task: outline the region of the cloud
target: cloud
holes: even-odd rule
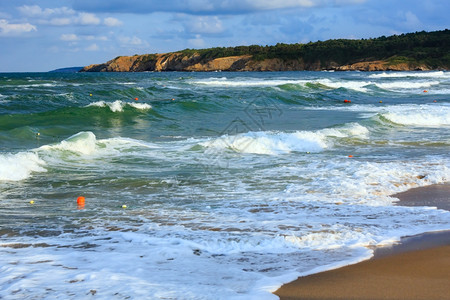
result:
[[[63,34],[60,36],[60,40],[65,41],[75,41],[79,40],[79,37],[75,34]]]
[[[236,15],[262,11],[295,8],[306,8],[326,6],[337,6],[361,4],[367,0],[228,0],[224,1],[210,0],[168,0],[164,1],[156,0],[128,0],[125,6],[122,0],[95,1],[91,0],[78,0],[73,3],[75,9],[82,11],[109,13],[128,13],[143,14],[159,12],[175,12],[196,15],[227,15],[232,14]]]
[[[92,44],[84,49],[87,51],[98,51],[100,49],[97,44],[93,43],[95,44]]]
[[[0,36],[17,36],[22,34],[25,33],[33,31],[37,31],[37,27],[29,23],[25,23],[11,24],[6,20],[4,19],[0,19]]]
[[[194,39],[188,39],[188,44],[189,42],[190,47],[197,48],[201,48],[205,47],[205,42],[201,37],[201,35],[196,35]]]
[[[115,18],[111,17],[108,17],[104,19],[104,23],[106,26],[113,27],[119,26],[123,25],[123,22]]]
[[[416,28],[421,27],[421,22],[417,16],[413,13],[410,11],[406,11],[408,12],[401,13],[401,18],[402,22],[401,23],[405,28],[413,30]]]
[[[44,9],[37,5],[27,6],[29,5],[24,5],[17,8],[21,14],[27,17],[36,19],[36,21],[40,24],[58,26],[81,25],[97,25],[101,24],[101,20],[95,14],[86,12],[77,12],[72,9],[67,7],[51,8],[46,8]],[[111,24],[115,20],[110,20],[115,18],[108,18],[107,17],[108,21],[105,20],[105,23]]]
[[[95,14],[90,13],[86,13],[82,12],[84,13],[79,13],[77,18],[75,20],[76,23],[83,25],[96,25],[100,24],[101,21],[100,20]]]
[[[74,42],[83,40],[90,41],[108,41],[108,38],[105,36],[85,35],[81,35],[81,36],[71,33],[67,33],[69,34],[61,34],[60,36],[60,40],[70,42]]]
[[[119,42],[124,46],[131,46],[129,45],[135,46],[139,46],[144,44],[144,42],[139,38],[135,36],[131,37],[125,36],[122,36],[118,37]]]
[[[46,22],[42,22],[40,23],[48,24],[56,26],[66,26],[72,24],[72,19],[70,18],[53,18]]]
[[[221,20],[215,16],[196,16],[190,18],[184,22],[184,26],[187,32],[198,34],[215,34],[222,33],[224,30]]]
[[[51,8],[42,9],[40,6],[36,5],[29,6],[27,5],[23,5],[23,6],[16,8],[24,15],[30,17],[36,17],[47,18],[54,15],[73,15],[76,13],[73,9],[66,7],[55,8],[49,9]]]

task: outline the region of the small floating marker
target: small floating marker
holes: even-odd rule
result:
[[[173,101],[175,101],[175,98],[170,99]]]
[[[310,154],[312,152],[307,151],[309,152],[306,152],[306,154]]]
[[[353,158],[353,155],[348,155],[349,158]]]
[[[426,93],[429,91],[425,90],[422,92]]]
[[[90,93],[89,96],[92,96],[92,93]]]
[[[382,103],[381,99],[379,102],[380,103]]]
[[[127,208],[127,205],[123,204],[125,205],[122,205],[122,208],[125,209]]]
[[[32,200],[28,202],[31,204],[34,204],[35,202],[36,201]]]
[[[78,206],[84,207],[85,203],[85,197],[81,196],[80,195],[77,199],[77,202]]]
[[[138,101],[140,99],[137,97],[133,99],[136,101]]]
[[[432,102],[436,103],[438,101],[435,100]]]

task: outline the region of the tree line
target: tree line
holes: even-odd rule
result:
[[[446,29],[441,31],[427,32],[423,31],[419,32],[365,39],[336,39],[324,41],[311,42],[304,44],[299,43],[291,44],[280,43],[270,46],[263,46],[257,45],[230,47],[219,47],[204,49],[186,49],[179,52],[188,55],[199,54],[203,60],[207,60],[230,56],[251,55],[254,60],[261,60],[275,58],[286,60],[302,60],[306,63],[313,63],[319,61],[324,64],[331,61],[335,62],[342,65],[354,63],[359,61],[380,60],[388,60],[396,63],[401,62],[412,63],[410,62],[424,63],[432,67],[450,67],[450,30]]]

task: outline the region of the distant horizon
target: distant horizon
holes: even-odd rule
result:
[[[408,1],[407,6],[404,1],[372,0],[298,0],[281,1],[233,0],[226,2],[211,0],[181,2],[174,0],[161,1],[151,0],[131,0],[125,3],[117,0],[104,1],[96,0],[44,0],[32,5],[26,0],[0,0],[0,72],[42,72],[77,65],[87,66],[119,56],[131,56],[135,54],[162,53],[179,51],[183,49],[198,49],[255,45],[273,45],[277,43],[304,43],[334,39],[365,39],[421,31],[435,31],[450,27],[450,22],[447,15],[450,10],[450,2],[439,0],[422,1],[416,0]]]

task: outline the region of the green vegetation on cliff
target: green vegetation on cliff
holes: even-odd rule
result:
[[[334,62],[340,65],[344,65],[362,61],[385,60],[391,58],[388,63],[398,63],[401,61],[407,63],[425,64],[433,68],[443,67],[450,68],[450,30],[447,29],[442,31],[428,32],[424,31],[420,32],[397,35],[387,37],[383,36],[378,38],[353,40],[354,39],[341,39],[313,42],[305,44],[287,44],[279,43],[274,46],[260,46],[256,45],[232,47],[221,47],[197,50],[191,49],[187,49],[179,52],[187,55],[198,53],[204,59],[212,59],[231,56],[252,55],[254,60],[261,61],[266,59],[277,58],[285,60],[292,60],[301,59],[306,63],[313,63],[319,61],[324,65],[328,62]]]
[[[83,68],[82,72],[129,72],[152,71],[274,71],[321,70],[351,70],[372,71],[395,70],[431,70],[435,69],[450,70],[450,30],[446,29],[442,31],[428,32],[419,32],[367,39],[341,39],[313,42],[305,44],[285,44],[281,43],[271,46],[261,46],[257,45],[230,47],[220,47],[205,49],[187,49],[176,52],[160,54],[149,54],[129,56],[120,56],[106,63],[93,65]]]

